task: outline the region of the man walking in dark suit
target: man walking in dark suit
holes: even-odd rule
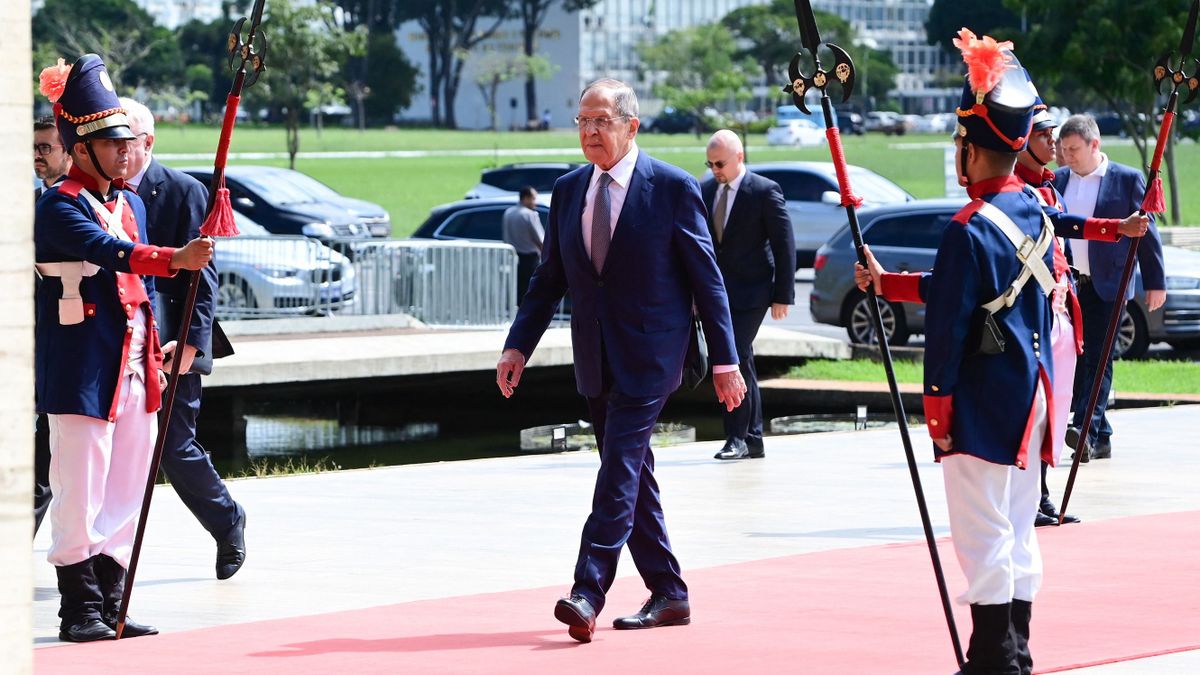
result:
[[[573,298],[572,339],[577,388],[588,401],[601,461],[591,511],[584,527],[571,593],[557,602],[554,617],[568,625],[571,638],[589,643],[626,543],[651,596],[636,615],[615,619],[616,629],[649,628],[690,623],[687,588],[668,540],[650,446],[651,429],[670,393],[680,386],[695,304],[705,328],[718,398],[731,410],[741,403],[746,388],[739,372],[725,291],[705,223],[705,210],[696,181],[681,170],[641,153],[634,139],[639,127],[637,98],[628,84],[606,78],[590,84],[581,95],[577,122],[583,153],[591,163],[562,177],[555,184],[542,257],[497,364],[497,385],[508,398],[567,290]]]
[[[1080,462],[1111,457],[1112,427],[1105,414],[1112,381],[1112,355],[1104,364],[1099,361],[1130,243],[1129,237],[1115,243],[1107,243],[1071,240],[1072,265],[1076,273],[1079,300],[1083,319],[1084,352],[1078,363],[1072,404],[1073,418],[1066,434],[1066,443],[1075,448],[1097,371],[1103,369],[1103,378],[1097,406],[1092,418],[1087,441],[1089,452],[1081,456]],[[1088,115],[1074,115],[1061,127],[1059,140],[1066,166],[1055,172],[1054,187],[1062,194],[1065,210],[1089,217],[1122,217],[1140,208],[1146,186],[1143,172],[1111,161],[1100,151],[1101,141],[1096,121]],[[1149,311],[1159,310],[1166,300],[1164,265],[1161,240],[1151,218],[1149,232],[1136,250]],[[1131,282],[1121,304],[1133,298],[1134,286]]]
[[[214,320],[218,275],[212,262],[203,271],[186,346],[174,349],[174,357],[182,353],[179,381],[162,459],[162,468],[182,501],[217,542],[216,578],[227,579],[239,570],[245,559],[244,529],[246,520],[243,508],[234,501],[203,448],[196,440],[196,424],[201,404],[201,375],[211,373],[213,356],[225,356],[233,351]],[[198,236],[207,206],[207,190],[199,181],[181,172],[165,167],[151,156],[156,136],[153,116],[145,106],[131,99],[121,98],[136,138],[131,142],[127,184],[145,203],[148,221],[147,230],[150,243],[175,247]],[[159,280],[156,314],[163,340],[175,341],[188,288],[188,274]]]
[[[728,297],[740,371],[748,389],[743,405],[724,413],[725,444],[714,458],[728,460],[764,457],[762,410],[752,346],[768,308],[774,321],[785,318],[794,299],[795,251],[794,237],[782,190],[776,182],[747,171],[744,162],[744,149],[740,138],[731,130],[719,130],[708,140],[706,164],[714,175],[701,186],[702,197],[709,210],[708,224]]]

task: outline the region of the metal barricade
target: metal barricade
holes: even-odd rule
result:
[[[356,272],[348,258],[317,240],[300,236],[274,236],[266,237],[240,236],[220,239],[215,244],[214,255],[218,278],[216,316],[221,319],[237,319],[311,315],[326,315],[352,308],[357,290]]]
[[[356,314],[406,313],[431,326],[493,328],[507,326],[515,317],[517,304],[516,291],[518,259],[513,247],[502,243],[423,240],[386,240],[338,239],[329,245],[352,262],[358,286],[356,301],[343,311]]]

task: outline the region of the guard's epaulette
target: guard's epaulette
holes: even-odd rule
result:
[[[963,207],[951,220],[965,226],[973,215],[982,207],[985,201],[981,199],[975,199]]]
[[[77,198],[82,190],[84,189],[82,183],[74,179],[68,178],[58,185],[59,192],[73,198]]]

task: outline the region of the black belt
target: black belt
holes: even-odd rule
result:
[[[1075,272],[1076,284],[1081,285],[1089,284],[1093,281],[1091,275]]]

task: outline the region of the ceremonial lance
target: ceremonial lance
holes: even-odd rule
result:
[[[207,237],[224,237],[238,235],[228,190],[225,186],[224,168],[242,91],[256,83],[265,69],[267,42],[261,26],[265,0],[255,0],[247,33],[245,17],[240,18],[232,28],[228,39],[229,65],[234,77],[229,93],[214,165],[205,220],[200,229],[201,235]],[[154,487],[160,466],[180,373],[181,353],[187,339],[192,316],[194,312],[201,272],[192,272],[180,324],[165,402],[161,411],[159,429],[153,453],[117,621],[116,636],[119,640],[123,634]]]
[[[827,90],[830,84],[841,85],[843,103],[850,98],[855,80],[855,68],[849,53],[833,43],[822,43],[810,0],[794,0],[803,49],[792,58],[789,67],[790,82],[783,90],[792,95],[794,105],[802,111],[809,113],[804,97],[809,90],[816,89],[820,92],[828,142],[841,194],[841,204],[846,210],[859,262],[863,267],[867,267],[862,234],[856,210],[863,201],[853,193],[838,129],[834,124],[831,100]],[[893,408],[896,416],[929,552],[956,660],[959,666],[965,663],[924,494],[908,429],[907,420],[899,390],[877,298],[868,304],[875,334],[887,376]],[[819,51],[822,44],[832,52],[835,61],[832,73],[822,68]],[[800,64],[806,57],[805,52],[812,56],[813,66],[812,74],[804,74]]]
[[[1161,95],[1163,83],[1170,80],[1171,92],[1165,108],[1152,160],[1148,168],[1149,178],[1146,192],[1141,208],[1142,214],[1158,214],[1166,211],[1160,170],[1162,158],[1171,132],[1181,88],[1187,87],[1188,95],[1184,104],[1193,102],[1200,90],[1200,61],[1192,56],[1200,7],[1200,0],[1193,0],[1178,51],[1170,51],[1163,55],[1154,67],[1153,76],[1157,90]],[[1061,526],[1073,488],[1083,453],[1088,451],[1088,438],[1101,387],[1105,369],[1102,365],[1097,371],[1092,385],[1069,476],[1060,508],[1059,523]],[[1125,309],[1124,300],[1132,275],[1140,238],[1133,238],[1129,248],[1108,326],[1099,364],[1107,364],[1111,354],[1117,329]]]

